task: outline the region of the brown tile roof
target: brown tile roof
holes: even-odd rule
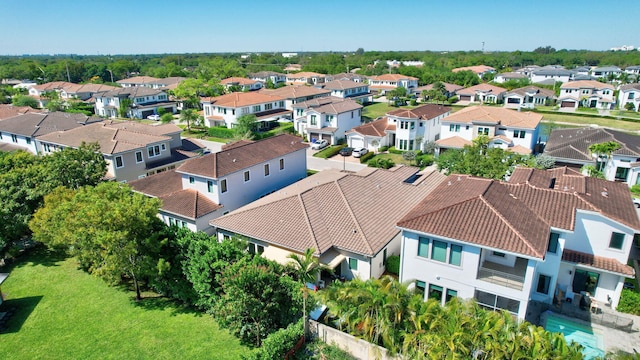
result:
[[[37,85],[32,86],[30,87],[37,90],[40,92],[42,92],[54,90],[58,90],[66,87],[75,85],[75,84],[68,82],[60,81],[56,81],[54,82],[49,82]]]
[[[140,84],[151,83],[161,79],[159,79],[154,77],[146,76],[136,76],[134,77],[133,77],[116,81],[116,83],[123,84]]]
[[[479,84],[474,86],[473,86],[459,90],[456,93],[459,95],[474,95],[478,92],[490,92],[496,95],[507,92],[507,89],[506,89],[488,84]]]
[[[257,82],[255,81],[247,78],[237,77],[232,77],[224,79],[219,82],[224,85],[230,84],[251,85],[255,84]]]
[[[632,266],[625,265],[614,259],[603,257],[567,249],[564,249],[562,255],[562,261],[576,264],[620,274],[624,276],[631,277],[636,274]]]
[[[133,121],[122,121],[110,120],[105,122],[108,127],[112,128],[121,129],[142,134],[159,136],[166,135],[170,135],[183,132],[181,128],[174,124],[169,123],[165,124],[147,124],[139,122]]]
[[[367,86],[367,84],[366,84],[355,82],[351,80],[332,80],[334,81],[327,82],[323,85],[325,89],[336,90],[341,90],[357,88],[365,86]]]
[[[388,112],[386,116],[394,116],[403,118],[426,120],[432,119],[451,111],[451,108],[439,105],[433,104],[425,104],[412,109],[398,109]]]
[[[472,142],[458,136],[455,136],[451,137],[437,140],[436,143],[439,147],[446,148],[462,148],[466,145],[472,145]]]
[[[407,80],[405,79],[412,80],[417,80],[419,79],[415,77],[398,74],[382,74],[384,75],[375,76],[371,76],[370,78],[371,80],[386,81],[394,81]]]
[[[286,99],[293,99],[303,97],[328,95],[332,92],[326,89],[321,89],[314,87],[302,85],[291,85],[287,86],[284,86],[277,89],[263,89],[259,91],[259,93],[282,97]]]
[[[211,103],[212,105],[235,108],[249,106],[257,104],[278,102],[284,100],[284,98],[276,95],[267,94],[262,92],[236,92],[228,94],[215,97],[203,98],[202,101]]]
[[[446,91],[450,93],[454,93],[456,91],[464,88],[465,87],[455,84],[454,84],[442,82],[444,86]],[[431,84],[427,85],[416,88],[416,91],[420,92],[423,90],[427,90],[427,91],[432,89],[434,84]]]
[[[0,120],[1,120],[31,112],[37,112],[30,107],[26,106],[15,106],[8,104],[0,104]]]
[[[178,173],[174,169],[158,173],[144,178],[131,181],[127,183],[136,191],[157,198],[182,190],[182,175]]]
[[[240,140],[232,142],[223,145],[221,146],[221,150],[228,150],[241,146],[253,143],[254,142],[256,142],[252,140]]]
[[[639,91],[640,91],[640,83],[634,83],[632,84],[627,84],[620,86],[620,91],[624,92],[632,90]]]
[[[30,137],[37,137],[58,131],[65,131],[83,126],[89,124],[100,122],[103,120],[101,118],[89,117],[83,114],[76,113],[54,112],[44,114],[31,112],[25,114],[12,117],[0,121],[0,131]]]
[[[400,167],[390,170],[367,171],[367,175],[337,173],[336,177],[326,176],[324,171],[314,175],[302,181],[304,185],[296,189],[295,184],[279,191],[260,200],[260,205],[251,205],[241,208],[210,223],[214,226],[301,253],[307,248],[315,248],[317,254],[322,254],[333,248],[341,249],[369,256],[373,256],[383,249],[399,232],[394,223],[404,212],[434,189],[444,176],[437,172],[423,174],[418,185],[404,182],[417,172],[416,168]]]
[[[516,94],[524,97],[528,94],[532,93],[536,94],[534,96],[542,97],[555,98],[555,94],[553,90],[545,89],[534,86],[526,86],[509,91],[505,96],[510,96],[508,95]]]
[[[160,89],[154,89],[147,87],[133,86],[135,87],[120,88],[116,88],[113,90],[98,93],[95,97],[119,97],[126,96],[130,98],[140,97],[145,96],[153,96],[159,94],[164,91]]]
[[[500,107],[482,106],[472,106],[460,110],[448,116],[441,121],[445,122],[449,122],[471,124],[475,122],[498,124],[504,126],[509,127],[529,129],[534,129],[539,125],[543,115],[531,112],[519,112],[515,110]]]
[[[314,72],[297,72],[299,73],[295,73],[286,75],[287,78],[298,79],[302,78],[319,77],[323,77],[327,75],[323,74],[322,74]]]
[[[321,113],[335,114],[339,114],[355,110],[362,109],[363,107],[362,105],[351,99],[343,99],[342,101],[338,101],[332,102],[319,106],[309,109],[309,111],[315,111]]]
[[[609,89],[613,90],[614,89],[613,85],[602,83],[598,81],[594,80],[581,80],[579,81],[574,81],[566,82],[561,85],[561,89],[577,89],[584,88],[605,89]]]
[[[475,66],[472,66],[456,68],[452,69],[452,72],[465,71],[471,71],[477,74],[478,74],[489,71],[495,71],[495,69],[489,66],[483,65],[479,65]]]
[[[391,129],[387,117],[384,117],[366,124],[355,127],[348,131],[348,133],[355,132],[367,136],[382,137],[386,135],[386,131],[391,130],[395,130],[395,124]]]
[[[564,129],[553,129],[545,146],[544,153],[555,158],[562,159],[569,159],[587,163],[594,162],[594,159],[588,149],[590,145],[610,141],[614,141],[621,145],[621,148],[613,152],[613,154],[630,156],[635,157],[640,157],[640,137],[638,136],[606,128],[568,128]]]
[[[514,145],[516,146],[509,147],[505,150],[513,152],[518,154],[527,155],[532,153],[532,150],[528,148],[521,145]]]
[[[308,145],[302,143],[301,138],[288,134],[281,134],[275,136],[251,143],[244,144],[224,151],[209,154],[193,159],[188,160],[177,169],[178,172],[192,174],[212,178],[219,178],[252,166],[302,149],[306,149]]]

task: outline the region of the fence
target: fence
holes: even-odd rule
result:
[[[402,358],[398,356],[390,356],[385,348],[373,344],[331,327],[309,319],[309,328],[311,335],[316,337],[327,344],[333,344],[346,351],[358,359],[365,360],[401,360]]]

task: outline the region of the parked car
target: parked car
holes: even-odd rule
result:
[[[161,119],[160,115],[154,114],[147,116],[147,119],[157,121]]]
[[[354,148],[350,147],[345,147],[341,149],[340,148],[339,154],[343,156],[348,156],[352,155]]]
[[[353,151],[353,157],[358,158],[367,153],[368,153],[368,149],[366,148],[354,148]]]
[[[636,207],[636,208],[640,208],[640,199],[638,198],[633,198],[633,202]]]
[[[317,150],[322,149],[327,146],[328,146],[328,141],[323,139],[321,140],[316,140],[311,146],[312,149]]]

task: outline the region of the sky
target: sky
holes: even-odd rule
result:
[[[640,46],[640,33],[637,26],[640,9],[640,1],[602,0],[535,0],[523,1],[465,0],[451,1],[415,0],[411,1],[345,0],[257,0],[172,0],[112,0],[108,1],[84,0],[0,0],[0,55],[45,54],[73,54],[94,55],[129,54],[254,52],[354,51],[360,47],[368,51],[445,51],[464,50],[507,51],[530,51],[540,46],[551,46],[557,49],[606,50],[624,45]]]

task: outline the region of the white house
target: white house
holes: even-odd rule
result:
[[[621,109],[626,109],[627,104],[631,103],[633,106],[635,111],[639,111],[640,99],[640,83],[636,83],[632,84],[628,84],[620,86],[619,91],[619,105]]]
[[[127,182],[145,177],[160,172],[173,169],[188,159],[199,155],[202,151],[202,146],[188,139],[180,139],[182,129],[173,124],[152,125],[128,121],[105,121],[63,131],[56,131],[37,137],[36,142],[40,153],[47,154],[66,147],[77,148],[83,143],[97,143],[107,163],[107,171],[106,178],[122,182]]]
[[[299,103],[322,97],[330,96],[332,90],[317,88],[317,87],[302,85],[288,85],[290,86],[285,86],[275,89],[263,89],[259,91],[260,93],[284,98],[285,102],[285,108],[289,110],[293,110],[293,105]]]
[[[640,65],[634,65],[632,66],[627,66],[624,71],[625,72],[631,75],[640,75]]]
[[[467,105],[471,103],[490,103],[494,104],[501,103],[507,91],[506,89],[492,85],[483,83],[456,91],[460,105]]]
[[[557,82],[561,82],[565,83],[571,81],[573,78],[575,73],[573,71],[562,68],[555,66],[548,66],[532,71],[530,78],[532,83],[545,83],[550,81],[553,83]]]
[[[297,85],[315,85],[320,84],[325,82],[326,75],[318,73],[312,72],[297,72],[299,73],[286,74],[286,82],[290,84]]]
[[[349,72],[350,73],[342,73],[326,75],[325,80],[326,78],[326,82],[338,80],[349,80],[358,83],[367,83],[368,78],[367,76]]]
[[[439,153],[448,148],[461,148],[465,145],[469,144],[480,135],[488,136],[490,140],[489,146],[498,147],[520,153],[531,153],[539,139],[539,126],[542,119],[542,115],[530,112],[521,112],[501,107],[473,106],[465,108],[442,119],[441,124],[440,140],[436,141],[436,152]]]
[[[53,91],[57,92],[62,100],[69,100],[73,99],[77,100],[86,101],[90,99],[95,94],[101,92],[118,89],[117,87],[101,84],[78,84],[62,81],[50,82],[38,85],[32,84],[34,85],[28,87],[28,94],[38,100],[40,106],[43,107],[48,101],[45,94]]]
[[[556,98],[554,91],[533,86],[528,86],[526,87],[518,88],[507,92],[504,96],[504,107],[517,109],[522,108],[532,109],[537,106],[541,106],[550,105]]]
[[[528,76],[524,74],[515,72],[505,72],[507,73],[503,73],[497,74],[493,80],[493,82],[499,83],[503,83],[511,80],[515,80],[528,79]]]
[[[264,83],[260,81],[246,78],[238,77],[230,77],[220,81],[220,84],[224,86],[227,91],[231,89],[236,88],[240,91],[252,91],[261,89],[264,85]]]
[[[345,99],[333,97],[323,97],[305,102],[294,104],[294,127],[298,133],[305,136],[312,142],[316,140],[323,139],[327,140],[332,145],[343,139],[347,131],[361,124],[361,117],[362,105],[351,99]]]
[[[441,121],[451,114],[451,109],[444,106],[433,104],[427,104],[411,109],[399,109],[386,113],[388,122],[396,125],[395,133],[392,137],[392,144],[399,150],[424,150],[424,144],[428,142],[434,142],[440,138],[441,126]],[[356,138],[351,138],[352,142],[357,141]]]
[[[504,310],[524,320],[530,300],[551,304],[555,298],[577,302],[588,293],[601,305],[608,304],[613,308],[617,307],[625,277],[634,275],[633,268],[626,265],[635,234],[640,228],[640,222],[626,188],[623,184],[587,177],[566,168],[558,168],[549,171],[517,168],[508,183],[463,175],[451,175],[398,222],[402,235],[400,282],[411,281],[426,299],[435,299],[444,303],[453,297],[474,298],[480,306],[494,310]]]
[[[583,80],[581,81],[573,81],[562,84],[560,93],[558,100],[561,108],[570,109],[575,109],[579,106],[591,108],[604,109],[612,109],[615,104],[614,89],[613,85],[603,83],[593,80]]]
[[[349,98],[357,101],[361,103],[367,103],[372,101],[373,95],[369,91],[369,85],[365,83],[348,80],[333,80],[323,84],[321,88],[331,91],[331,96],[342,98]]]
[[[204,111],[205,125],[210,127],[217,126],[225,126],[230,129],[235,126],[238,117],[250,114],[255,115],[262,128],[267,128],[271,123],[284,118],[289,119],[291,116],[291,111],[285,108],[285,99],[281,97],[258,92],[236,92],[215,97],[201,98],[201,103]]]
[[[101,123],[102,119],[95,117],[89,117],[83,114],[77,113],[54,112],[46,113],[41,113],[29,112],[4,119],[0,121],[0,143],[7,144],[21,148],[34,154],[40,154],[44,151],[37,143],[37,138],[58,131],[67,131],[86,126],[90,124]]]
[[[168,100],[168,94],[164,91],[143,86],[131,86],[122,88],[98,93],[94,94],[95,102],[95,111],[96,115],[112,118],[119,117],[119,113],[121,106],[127,105],[123,100],[128,99],[130,104],[127,108],[126,113],[128,118],[146,119],[149,115],[157,114],[159,108],[164,108],[168,113],[176,113],[176,102]]]
[[[608,78],[609,76],[613,76],[617,78],[622,72],[622,71],[619,67],[615,66],[600,66],[602,67],[597,67],[593,69],[592,70],[592,75],[598,78]]]
[[[398,220],[442,181],[445,176],[436,171],[418,176],[418,169],[411,167],[400,167],[389,170],[367,168],[357,173],[347,173],[332,169],[320,172],[212,221],[212,225],[217,228],[219,238],[236,235],[246,238],[250,244],[250,249],[264,257],[287,264],[289,254],[301,254],[310,248],[321,263],[334,270],[334,276],[348,279],[359,278],[363,280],[380,277],[385,271],[385,261],[390,255],[400,255],[400,232],[395,225]],[[329,281],[328,274],[321,274],[323,281]]]
[[[283,134],[258,141],[241,141],[226,147],[221,151],[190,159],[174,170],[159,173],[130,183],[134,190],[163,200],[159,216],[166,224],[186,227],[193,231],[204,231],[210,234],[214,232],[209,223],[212,220],[299,180],[306,176],[306,151],[307,145],[302,143],[300,138],[289,134]]]
[[[401,87],[406,89],[408,94],[412,93],[414,89],[418,87],[418,79],[414,77],[398,74],[385,74],[377,76],[373,76],[369,78],[369,89],[377,91],[381,94],[384,94],[388,91]]]
[[[348,145],[352,147],[364,147],[371,151],[377,151],[380,147],[387,146],[393,146],[395,143],[395,139],[396,123],[390,122],[386,116],[373,121],[353,128],[347,132],[346,137]]]
[[[271,71],[260,71],[262,72],[251,73],[248,77],[252,80],[261,82],[265,84],[270,80],[274,84],[286,83],[286,75],[284,74]]]

